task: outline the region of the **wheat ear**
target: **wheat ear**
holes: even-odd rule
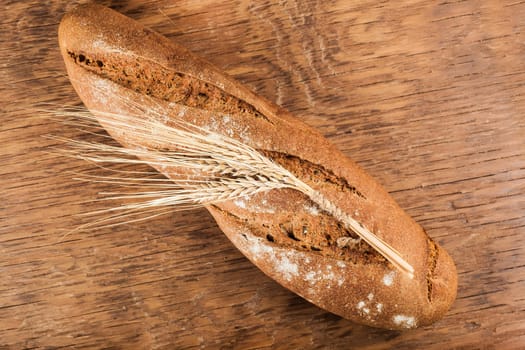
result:
[[[287,170],[248,145],[227,136],[212,132],[180,120],[174,122],[174,128],[155,119],[141,118],[101,111],[92,111],[101,124],[112,129],[123,130],[139,139],[154,140],[155,145],[164,149],[174,149],[168,151],[131,144],[124,148],[105,144],[77,141],[69,141],[72,155],[98,164],[103,163],[146,164],[159,168],[180,168],[192,171],[197,175],[192,178],[183,177],[151,184],[153,191],[114,197],[119,198],[147,199],[140,203],[129,204],[116,208],[134,211],[175,205],[187,208],[229,200],[275,189],[290,188],[301,192],[307,196],[323,210],[334,217],[355,233],[396,267],[413,279],[414,268],[405,261],[397,251],[370,231],[365,226],[343,211],[319,192],[315,190]],[[94,181],[115,183],[132,186],[137,183],[137,178],[102,178]],[[69,114],[80,116],[84,119],[93,120],[88,112],[81,112],[77,110]],[[163,117],[158,111],[151,110],[148,112]]]

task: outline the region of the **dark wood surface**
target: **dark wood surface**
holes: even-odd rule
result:
[[[41,136],[51,134],[88,140],[93,136],[58,122],[39,118],[34,106],[46,101],[56,108],[80,103],[67,79],[57,45],[56,28],[63,13],[75,4],[65,1],[3,1],[0,37],[0,340],[1,348],[228,348],[441,349],[525,349],[525,2],[511,1],[201,1],[115,1],[106,3],[201,54],[264,96],[283,106],[316,127],[382,183],[395,198],[455,259],[459,274],[458,299],[445,318],[432,326],[403,333],[361,327],[317,308],[268,279],[230,244],[204,209],[175,213],[151,221],[64,235],[87,220],[77,215],[105,207],[105,203],[90,202],[112,186],[80,183],[71,172],[94,170],[92,165],[47,153],[55,142]]]

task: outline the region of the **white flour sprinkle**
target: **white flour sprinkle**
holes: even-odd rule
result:
[[[335,276],[333,272],[331,271],[329,272],[324,274],[323,277],[326,280],[330,280],[330,281],[335,279]]]
[[[373,293],[368,293],[366,300],[359,301],[356,306],[358,311],[361,316],[369,320],[374,320],[374,316],[375,317],[382,313],[383,307],[382,303],[373,303],[374,296],[375,297]]]
[[[285,278],[289,281],[291,280],[293,276],[297,276],[298,274],[298,265],[295,263],[291,262],[287,256],[283,256],[283,254],[279,254],[281,255],[280,261],[276,266],[276,270],[281,273],[282,273]]]
[[[265,197],[261,200],[260,205],[255,206],[254,209],[256,213],[267,214],[273,214],[275,213],[275,209],[269,202],[268,204],[268,200],[265,198],[267,194],[263,194]]]
[[[248,247],[248,249],[255,260],[257,260],[262,256],[260,255],[269,254],[273,254],[273,249],[265,244],[264,244],[258,239],[250,239],[250,243]]]
[[[305,280],[311,284],[312,285],[316,283],[318,279],[316,276],[317,275],[315,271],[309,271],[305,276]]]
[[[379,303],[377,304],[376,305],[376,309],[378,313],[381,313],[382,312],[383,304]]]
[[[413,328],[417,326],[416,321],[414,317],[412,316],[398,315],[393,316],[393,321],[396,325],[405,327],[406,328]]]
[[[304,208],[305,211],[310,214],[315,216],[319,215],[319,210],[317,206],[313,205],[305,205]]]
[[[276,272],[280,273],[286,280],[291,281],[292,278],[299,275],[299,267],[293,260],[293,254],[282,252],[278,252],[272,247],[265,243],[265,241],[260,238],[256,238],[248,234],[242,235],[247,239],[248,243],[245,248],[251,253],[254,261],[262,260],[266,261],[272,265]]]
[[[234,204],[238,207],[244,209],[246,209],[246,204],[245,199],[241,198],[237,198],[239,199],[234,200]]]
[[[395,271],[392,271],[387,274],[384,275],[383,280],[383,284],[386,286],[390,286],[394,283],[393,282],[395,275]]]

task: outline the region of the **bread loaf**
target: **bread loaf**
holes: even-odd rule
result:
[[[344,214],[352,217],[395,249],[415,269],[413,278],[401,272],[336,218],[321,208],[302,192],[287,188],[264,191],[254,195],[206,205],[222,230],[239,250],[266,274],[285,287],[320,307],[353,321],[371,326],[392,329],[403,329],[429,325],[443,316],[455,299],[457,283],[456,269],[448,253],[425,234],[423,229],[399,207],[384,189],[357,165],[334,147],[319,133],[276,105],[255,94],[208,62],[162,36],[111,9],[96,5],[82,5],[66,15],[59,26],[60,47],[71,82],[85,105],[96,114],[102,112],[136,115],[137,109],[161,111],[162,121],[167,124],[180,120],[240,141],[282,166],[338,207]],[[107,132],[125,147],[130,144],[148,147],[173,147],[106,124]],[[152,164],[168,178],[192,176],[183,170]]]

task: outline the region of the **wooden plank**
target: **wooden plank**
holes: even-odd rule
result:
[[[80,103],[68,81],[57,47],[56,30],[61,16],[74,2],[4,1],[0,38],[0,180],[0,345],[6,348],[110,347],[119,348],[348,348],[371,349],[406,348],[525,348],[525,116],[525,3],[516,1],[485,1],[435,2],[418,0],[385,2],[373,1],[184,1],[154,1],[104,2],[177,41],[215,63],[264,96],[289,109],[322,132],[385,185],[402,206],[455,258],[460,276],[458,298],[446,318],[432,326],[408,332],[394,332],[362,327],[323,311],[279,286],[247,261],[222,234],[205,210],[178,212],[151,221],[64,235],[87,220],[76,215],[105,207],[105,203],[91,202],[99,192],[113,189],[109,185],[79,183],[70,172],[93,171],[92,165],[47,153],[55,142],[41,136],[50,134],[85,139],[94,137],[58,122],[40,119],[34,106],[46,101],[54,108]]]

